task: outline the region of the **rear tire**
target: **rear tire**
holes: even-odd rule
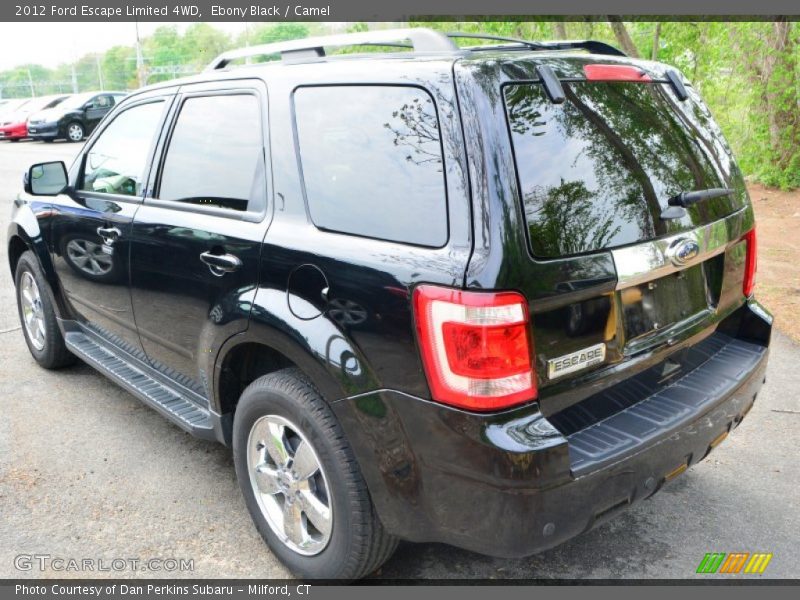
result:
[[[251,383],[243,393],[236,409],[233,432],[233,453],[237,476],[248,508],[259,532],[274,554],[296,575],[307,578],[352,580],[368,575],[382,565],[396,549],[397,539],[385,531],[373,505],[356,460],[339,424],[330,408],[313,386],[298,369],[290,368],[264,376]],[[311,471],[315,475],[302,481],[293,476]],[[292,526],[294,509],[301,524],[296,529]],[[309,488],[313,491],[312,505],[307,498]],[[272,460],[273,455],[281,456],[281,460]],[[322,514],[330,516],[329,520],[321,519]]]
[[[37,259],[33,252],[27,251],[22,254],[17,264],[15,275],[16,294],[19,315],[25,341],[33,358],[45,369],[56,369],[73,364],[78,360],[67,348],[58,325],[47,282],[42,272]]]

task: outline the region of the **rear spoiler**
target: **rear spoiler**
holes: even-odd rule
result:
[[[626,65],[601,65],[597,64],[583,66],[587,81],[612,81],[649,82],[654,81],[643,70],[637,67]],[[565,100],[565,94],[560,80],[551,67],[547,65],[538,65],[536,71],[550,101],[555,104],[562,104]],[[667,83],[669,83],[677,99],[682,102],[688,98],[688,92],[681,76],[673,69],[667,69],[664,74]]]
[[[584,49],[590,53],[615,56],[626,56],[626,54],[617,48],[606,43],[594,40],[569,40],[547,41],[532,41],[509,37],[477,33],[450,32],[445,34],[448,38],[455,39],[461,38],[507,42],[521,46],[525,49],[536,50],[561,50]],[[488,50],[496,50],[497,46],[476,46],[465,49],[473,51]]]

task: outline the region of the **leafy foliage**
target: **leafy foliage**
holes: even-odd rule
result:
[[[594,39],[622,47],[623,43],[616,28],[623,26],[639,57],[652,58],[677,67],[701,94],[737,157],[742,171],[748,176],[765,184],[786,189],[800,187],[800,78],[798,74],[800,24],[788,21],[764,22],[696,22],[682,21],[609,23],[601,21],[559,22],[542,20],[530,22],[422,22],[416,23],[444,31],[468,31],[538,40],[567,39]],[[463,45],[475,44],[475,40],[458,40]]]
[[[798,23],[781,20],[774,22],[658,22],[580,21],[562,22],[544,19],[531,21],[410,22],[410,26],[425,26],[444,31],[458,31],[539,40],[588,38],[628,47],[629,53],[667,63],[679,68],[704,98],[738,158],[743,173],[766,184],[785,188],[800,187],[800,78],[797,74],[800,50]],[[252,25],[235,38],[207,23],[194,23],[181,32],[175,26],[163,26],[142,40],[145,80],[148,84],[200,69],[219,53],[231,48],[327,33],[331,26],[323,24],[284,23]],[[75,62],[48,69],[38,65],[23,65],[0,73],[1,97],[24,97],[51,93],[95,89],[108,89],[134,89],[142,79],[137,71],[136,50],[131,46],[118,45],[98,55],[86,55]],[[390,24],[350,23],[348,31],[361,31]],[[484,43],[473,39],[458,39],[460,45]],[[366,51],[362,48],[341,51]]]

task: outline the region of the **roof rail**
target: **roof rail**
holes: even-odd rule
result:
[[[280,54],[283,60],[314,58],[325,56],[325,47],[359,46],[389,46],[411,48],[417,53],[431,53],[454,52],[459,49],[446,35],[427,28],[408,28],[404,29],[383,30],[315,37],[272,43],[233,50],[224,53],[215,58],[205,69],[212,70],[224,68],[233,60],[257,56]],[[409,41],[410,45],[402,42]]]
[[[470,38],[474,39],[507,42],[520,45],[527,49],[538,50],[555,50],[584,49],[593,54],[600,54],[620,56],[626,56],[623,52],[615,47],[600,41],[588,40],[564,40],[541,42],[524,40],[516,38],[507,37],[476,33],[451,32],[446,34],[448,38]],[[468,48],[472,51],[480,50],[483,46],[477,46]],[[485,49],[492,49],[492,46],[486,46]]]

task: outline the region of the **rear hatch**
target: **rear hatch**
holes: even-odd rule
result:
[[[534,334],[541,390],[581,377],[591,380],[594,373],[634,356],[678,345],[712,327],[743,302],[742,285],[747,244],[741,238],[752,226],[752,213],[743,180],[718,127],[698,95],[678,74],[661,65],[585,56],[576,58],[562,57],[549,62],[544,58],[517,70],[534,75],[525,81],[508,81],[501,86],[524,216],[530,261],[541,265],[610,252],[618,280],[613,291],[588,298],[568,277],[554,285],[562,301],[548,301],[547,310],[539,312],[533,298]]]

